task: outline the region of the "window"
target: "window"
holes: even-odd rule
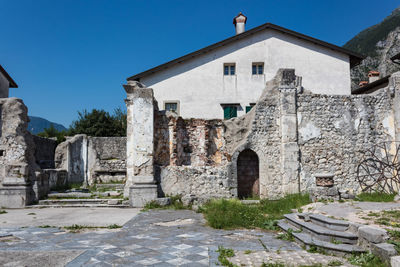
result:
[[[167,111],[171,111],[177,113],[179,116],[179,101],[165,101],[164,104],[164,109]]]
[[[230,119],[234,117],[237,117],[237,106],[235,105],[225,105],[227,106],[223,106],[224,114],[224,119]]]
[[[252,66],[252,74],[255,75],[259,75],[264,73],[264,63],[253,63]]]
[[[224,64],[224,75],[235,75],[235,64],[233,63],[228,63]]]

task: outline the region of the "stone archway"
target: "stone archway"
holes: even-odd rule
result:
[[[243,198],[255,196],[260,196],[259,183],[259,160],[257,154],[253,151],[249,149],[244,149],[239,155],[237,161],[237,172],[238,194],[238,198]]]

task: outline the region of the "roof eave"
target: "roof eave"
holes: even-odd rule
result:
[[[271,23],[266,23],[264,24],[239,34],[233,36],[188,54],[155,67],[127,78],[127,80],[138,80],[148,75],[156,72],[166,68],[172,65],[180,63],[186,60],[208,52],[237,40],[241,39],[254,34],[262,30],[267,29],[271,29],[276,30],[282,32],[286,34],[290,34],[298,38],[307,40],[311,42],[331,49],[349,55],[350,59],[350,67],[352,68],[360,63],[360,62],[366,57],[362,55],[347,49],[343,48],[309,36],[293,31]]]
[[[16,83],[7,72],[0,64],[0,71],[5,77],[8,81],[9,83],[9,88],[18,88],[18,85]]]

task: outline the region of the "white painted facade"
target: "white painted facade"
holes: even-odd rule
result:
[[[330,94],[347,95],[351,94],[350,67],[350,56],[344,53],[271,29],[265,29],[254,34],[221,47],[204,54],[174,65],[168,68],[140,78],[140,82],[154,90],[154,95],[158,103],[160,111],[164,109],[164,102],[179,101],[179,113],[184,118],[222,119],[224,114],[221,104],[240,103],[237,114],[239,116],[244,114],[247,106],[258,101],[266,82],[274,77],[279,68],[294,68],[297,75],[302,77],[302,83],[305,90],[320,94]],[[232,76],[226,76],[223,72],[224,63],[235,63],[236,69],[236,74]],[[252,63],[264,62],[264,75],[252,75]]]

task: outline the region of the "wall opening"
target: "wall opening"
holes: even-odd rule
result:
[[[246,149],[239,154],[237,162],[237,166],[238,198],[245,198],[259,196],[259,160],[257,154],[253,151],[249,149]]]

